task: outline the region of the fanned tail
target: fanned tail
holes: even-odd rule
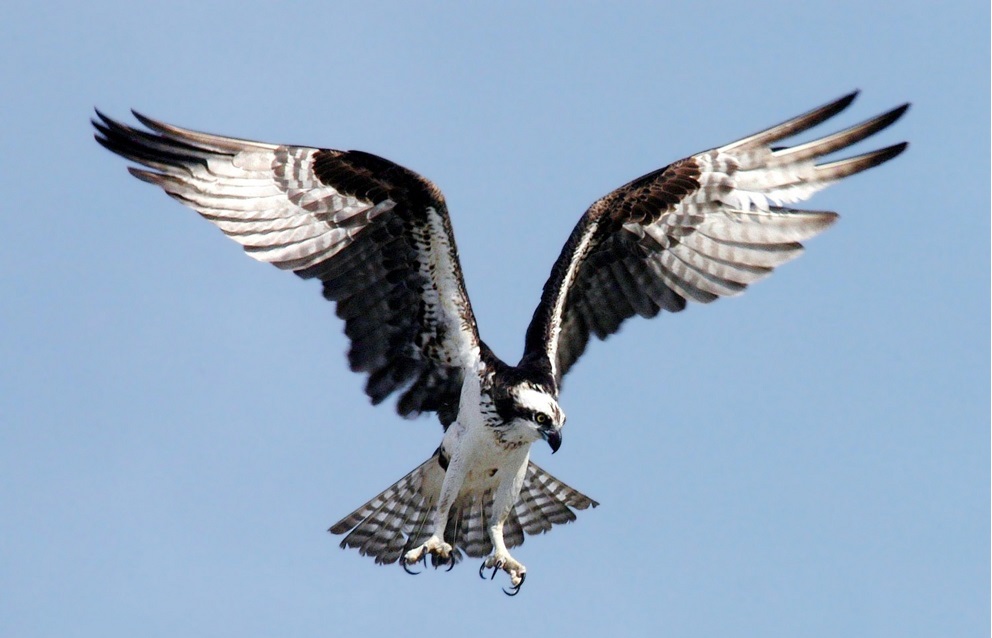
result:
[[[524,534],[533,535],[549,532],[553,526],[571,522],[576,519],[575,511],[598,507],[599,503],[576,490],[548,473],[534,463],[530,461],[520,496],[504,527],[504,539],[508,549],[523,544]],[[479,556],[486,556],[492,549],[486,536],[487,548]]]
[[[388,564],[396,562],[405,552],[421,544],[430,536],[436,502],[444,474],[435,455],[430,458],[397,482],[332,526],[328,531],[333,534],[347,534],[340,544],[342,548],[357,548],[362,555],[373,556],[377,564]]]
[[[330,528],[331,534],[347,534],[339,546],[343,548],[357,548],[361,554],[373,557],[378,564],[395,563],[406,552],[425,542],[432,532],[436,504],[444,474],[435,454],[403,478]],[[522,544],[525,536],[547,532],[555,525],[576,520],[575,511],[595,507],[598,503],[557,479],[530,461],[519,498],[504,524],[504,539],[508,549]],[[493,551],[487,528],[491,525],[493,492],[487,491],[481,494],[462,494],[451,509],[443,540],[453,545],[452,559],[456,562],[462,559],[462,552],[471,557],[485,557]]]

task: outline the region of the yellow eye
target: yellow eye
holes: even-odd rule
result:
[[[548,421],[548,417],[544,414],[538,414],[535,419],[536,423],[540,425],[544,424]]]

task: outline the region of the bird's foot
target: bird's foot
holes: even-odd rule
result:
[[[494,578],[498,569],[504,571],[510,576],[511,588],[502,590],[509,596],[514,596],[519,593],[521,587],[526,577],[526,567],[511,557],[508,552],[495,552],[486,559],[481,566],[479,571],[480,577],[485,578],[484,570],[489,569],[493,570],[490,575],[490,579]]]
[[[405,571],[412,574],[416,574],[420,572],[411,571],[410,566],[422,561],[426,567],[427,556],[431,555],[437,558],[432,559],[436,567],[443,564],[450,562],[453,567],[454,561],[452,554],[453,549],[451,545],[445,542],[436,535],[432,535],[425,543],[407,552],[401,559],[401,565]]]

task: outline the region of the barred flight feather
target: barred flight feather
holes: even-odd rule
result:
[[[402,394],[396,408],[406,417],[447,406],[439,416],[446,426],[454,419],[464,370],[473,369],[478,361],[478,333],[465,289],[443,197],[433,183],[398,165],[368,153],[268,144],[190,131],[134,114],[148,131],[122,124],[97,111],[97,140],[108,149],[145,167],[129,169],[136,177],[161,187],[166,193],[200,213],[256,259],[323,282],[325,298],[337,303],[337,314],[345,320],[345,332],[353,341],[348,357],[353,369],[369,375],[366,391],[375,404],[403,388],[417,387],[417,392]],[[425,386],[441,395],[428,396]]]
[[[886,162],[900,154],[907,146],[901,143],[845,159],[817,164],[820,157],[846,148],[890,126],[908,110],[906,104],[846,129],[793,147],[773,148],[771,144],[808,130],[846,109],[857,94],[853,93],[824,106],[733,143],[691,156],[632,181],[595,202],[576,226],[555,264],[527,332],[524,354],[519,365],[549,371],[558,392],[561,380],[585,349],[590,333],[604,340],[633,315],[652,316],[660,309],[678,312],[688,300],[707,304],[721,297],[739,295],[751,284],[769,275],[772,269],[801,254],[802,243],[830,226],[837,218],[836,213],[799,210],[786,206],[805,199],[836,181]],[[602,257],[618,255],[623,268]],[[610,276],[603,275],[604,263]]]

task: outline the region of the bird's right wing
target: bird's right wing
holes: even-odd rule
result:
[[[96,140],[111,151],[146,167],[129,169],[134,176],[157,186],[213,223],[254,258],[323,282],[324,297],[337,303],[336,310],[352,343],[348,356],[352,370],[368,374],[366,392],[376,404],[397,390],[405,389],[396,407],[403,416],[434,410],[446,425],[456,417],[462,377],[479,364],[479,341],[475,320],[466,292],[444,198],[434,184],[404,167],[369,153],[261,143],[201,133],[165,124],[134,113],[149,130],[141,130],[118,122],[98,112]]]

